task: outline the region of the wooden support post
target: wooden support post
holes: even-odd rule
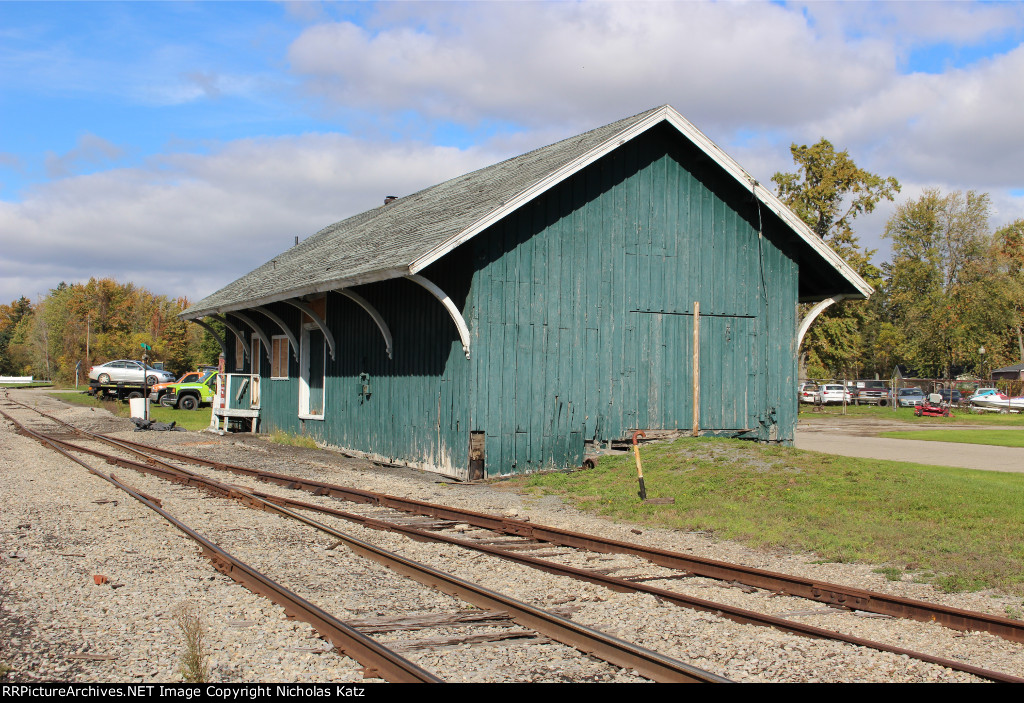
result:
[[[700,358],[699,335],[700,319],[699,300],[694,305],[693,342],[693,411],[692,434],[695,437],[699,436],[700,394]]]

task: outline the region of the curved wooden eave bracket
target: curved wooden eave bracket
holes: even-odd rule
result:
[[[194,322],[205,329],[217,342],[220,346],[220,351],[224,352],[224,358],[227,359],[227,344],[221,336],[217,334],[216,329],[210,324],[200,319],[190,319],[189,322]]]
[[[268,361],[270,361],[271,343],[265,332],[249,317],[237,311],[232,311],[230,314],[240,319],[254,331],[262,342],[264,352],[267,357]]]
[[[207,316],[218,321],[225,325],[236,337],[242,345],[244,359],[251,359],[251,350],[245,334],[233,323],[227,319],[226,315],[217,316],[215,315]],[[226,344],[224,345],[225,357],[229,356],[226,350]]]
[[[393,359],[393,338],[389,328],[383,318],[374,306],[361,296],[347,289],[336,289],[335,292],[352,300],[365,310],[372,318],[378,327],[383,336],[386,346],[386,352],[389,359]]]
[[[801,322],[798,330],[797,351],[801,347],[803,339],[810,326],[821,313],[827,308],[833,304],[837,303],[847,297],[845,294],[839,294],[818,302],[807,314]]]
[[[333,335],[327,327],[326,323],[311,307],[300,301],[294,300],[284,300],[284,302],[300,310],[310,317],[320,329],[324,335],[328,345],[330,354],[331,360],[335,360],[335,341]]]
[[[298,340],[294,334],[280,317],[268,309],[262,306],[255,306],[251,309],[258,311],[276,324],[285,334],[290,342],[294,359],[298,362]]]
[[[433,283],[421,275],[415,274],[409,274],[406,278],[420,285],[437,298],[448,311],[458,330],[466,358],[470,359],[470,336],[468,328],[464,318],[454,303],[446,293]]]

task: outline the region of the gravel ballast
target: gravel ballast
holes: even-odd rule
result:
[[[185,604],[201,612],[212,680],[227,682],[363,682],[361,665],[334,652],[308,625],[286,618],[281,609],[216,572],[191,541],[156,514],[75,463],[18,434],[6,420],[0,424],[0,532],[3,536],[0,581],[0,662],[11,668],[4,681],[181,682],[180,660],[185,644],[174,614]],[[977,681],[977,677],[895,655],[736,623],[664,603],[649,595],[615,592],[446,545],[423,543],[317,516],[339,530],[540,607],[565,608],[573,620],[737,681],[959,681]],[[514,515],[536,522],[697,555],[1005,616],[1006,604],[1020,602],[994,593],[943,594],[924,584],[888,581],[868,565],[816,564],[810,555],[770,555],[700,535],[616,524],[577,512],[553,498],[524,497],[495,486],[458,484],[429,473],[379,465],[335,453],[274,445],[258,437],[188,432],[131,432],[132,425],[103,411],[71,407],[35,393],[13,392],[10,396],[82,427],[209,458],[485,512]],[[227,502],[129,470],[102,466],[127,483],[162,498],[166,509],[243,560],[346,622],[404,614],[444,614],[471,607],[406,580],[335,545],[336,540],[268,513],[237,508]],[[799,599],[754,592],[696,578],[671,581],[671,589],[1024,677],[1024,648],[987,634],[954,632],[938,625],[856,615]],[[528,639],[403,651],[403,655],[450,681],[636,681],[640,678],[560,645]],[[488,628],[436,629],[376,635],[383,642],[472,634]],[[347,504],[252,483],[241,477],[211,474],[223,481],[349,509]],[[590,556],[589,568],[625,568],[638,564],[628,556]]]

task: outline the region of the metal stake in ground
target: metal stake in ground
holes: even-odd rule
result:
[[[634,432],[632,440],[636,462],[639,486],[639,496],[641,500],[646,500],[646,493],[638,444],[637,439],[638,436],[646,437],[646,434],[641,430]]]

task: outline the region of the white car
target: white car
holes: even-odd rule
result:
[[[813,384],[803,384],[799,391],[799,399],[801,403],[806,403],[811,404],[815,403],[818,390],[817,386]]]
[[[845,401],[848,405],[853,400],[850,391],[841,384],[826,384],[819,387],[817,396],[819,401],[822,405],[833,404],[841,404]]]
[[[145,380],[149,385],[174,381],[175,377],[171,373],[149,366],[144,366],[141,362],[132,360],[114,360],[101,365],[92,366],[89,373],[89,379],[103,385],[121,382],[142,384]]]

